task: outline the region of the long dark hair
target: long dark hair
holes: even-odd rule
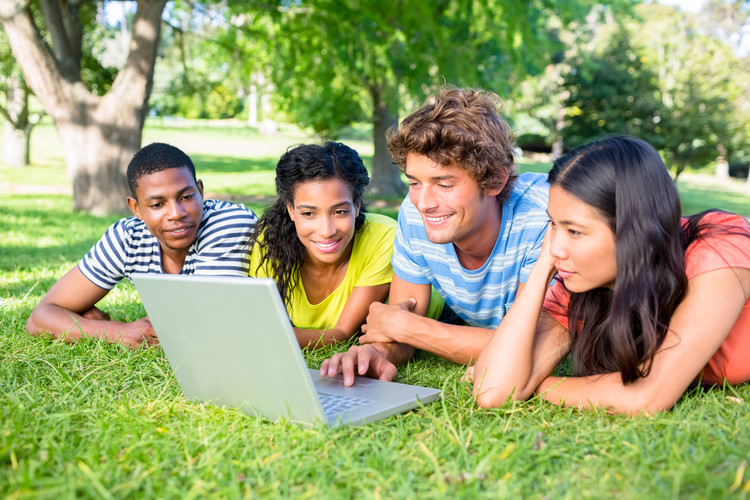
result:
[[[685,249],[689,241],[684,242],[681,229],[681,207],[678,192],[658,152],[645,141],[630,136],[612,136],[586,145],[555,161],[549,176],[550,185],[559,187],[596,209],[605,219],[614,233],[617,271],[614,289],[600,288],[581,293],[571,293],[568,313],[569,329],[574,335],[572,358],[576,372],[583,375],[620,372],[624,383],[629,383],[649,374],[655,353],[665,338],[672,314],[684,295],[687,287],[684,260]]]
[[[305,247],[298,238],[294,223],[290,218],[287,209],[287,203],[294,203],[294,194],[298,185],[310,181],[318,181],[336,178],[344,181],[351,189],[353,203],[361,208],[355,220],[355,231],[360,229],[364,223],[366,210],[363,195],[364,189],[369,183],[368,173],[358,153],[344,144],[327,141],[323,146],[315,145],[302,145],[291,148],[281,156],[276,168],[276,186],[277,198],[273,204],[268,207],[259,220],[256,235],[264,235],[258,242],[263,256],[257,268],[269,265],[284,303],[289,304],[292,293],[299,280],[300,269],[305,259]]]

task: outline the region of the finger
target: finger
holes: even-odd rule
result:
[[[392,363],[384,359],[379,371],[380,371],[379,379],[386,381],[393,381],[397,374],[397,367]]]
[[[326,359],[321,363],[320,372],[321,377],[325,377],[328,371],[329,359]]]
[[[371,351],[372,347],[367,349],[360,349],[358,359],[358,367],[357,367],[359,375],[362,376],[366,375],[369,369],[371,362],[372,356]]]
[[[412,297],[398,304],[401,307],[405,310],[409,311],[413,310],[417,303],[416,299]]]
[[[346,386],[352,386],[354,382],[354,364],[358,357],[355,350],[354,354],[351,351],[342,357],[341,364],[341,373],[343,374],[344,384]]]
[[[324,361],[327,367],[327,372],[323,375],[329,377],[334,377],[338,372],[340,367],[341,357],[344,355],[341,353],[336,353],[328,360]]]

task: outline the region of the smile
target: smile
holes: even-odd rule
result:
[[[165,233],[173,237],[180,237],[184,236],[188,234],[192,226],[186,226],[184,227],[167,230],[166,229]]]
[[[334,240],[332,241],[313,241],[313,243],[318,250],[324,253],[329,253],[335,251],[339,245],[341,240]]]
[[[452,215],[433,216],[424,215],[425,220],[429,223],[432,224],[438,224],[444,221],[452,216]]]

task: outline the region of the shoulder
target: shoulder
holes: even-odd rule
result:
[[[744,218],[738,215],[726,212],[717,211],[708,213],[701,219],[700,224],[703,228],[696,239],[690,244],[686,251],[685,258],[686,273],[689,278],[701,273],[716,269],[731,267],[750,268],[750,226]],[[684,223],[688,219],[683,219]]]
[[[365,221],[361,229],[362,232],[369,232],[380,233],[391,232],[395,230],[397,223],[394,219],[385,215],[367,212],[365,215]]]
[[[219,200],[209,199],[203,201],[203,210],[204,218],[209,217],[223,217],[232,216],[240,218],[242,220],[251,220],[256,221],[257,217],[255,213],[242,204]]]
[[[142,241],[153,237],[146,227],[145,223],[134,216],[128,216],[117,221],[110,226],[101,238],[110,240],[111,245],[113,241],[124,243],[133,241],[137,244]]]
[[[513,205],[526,207],[528,210],[537,209],[542,209],[546,211],[549,197],[549,187],[546,174],[526,172],[522,174],[516,179],[512,193],[508,203]]]

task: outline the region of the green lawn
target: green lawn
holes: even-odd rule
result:
[[[132,350],[88,340],[74,345],[25,335],[25,319],[46,290],[89,249],[114,218],[73,213],[70,195],[0,193],[0,498],[383,498],[665,498],[750,498],[750,385],[692,392],[683,397],[672,412],[646,418],[615,417],[602,412],[561,408],[536,399],[483,411],[472,402],[470,387],[459,381],[462,368],[424,353],[400,372],[400,381],[443,388],[444,398],[428,407],[360,427],[310,428],[253,418],[229,409],[185,401],[161,349]],[[194,158],[208,190],[245,196],[270,195],[274,158],[288,146],[282,136],[255,147],[259,137],[245,131],[155,129],[146,131],[146,141],[165,140],[183,146]],[[715,205],[750,215],[750,198],[741,187],[703,186],[696,177],[686,177],[679,187],[695,211]],[[0,168],[0,182],[65,186],[65,173],[51,146],[32,169]],[[105,298],[103,307],[117,319],[131,320],[145,314],[133,287],[123,283]],[[331,350],[306,354],[309,366],[316,367]],[[527,168],[542,170],[547,166],[528,162]],[[305,137],[285,137],[293,143],[306,141]],[[356,145],[367,157],[369,144]]]

